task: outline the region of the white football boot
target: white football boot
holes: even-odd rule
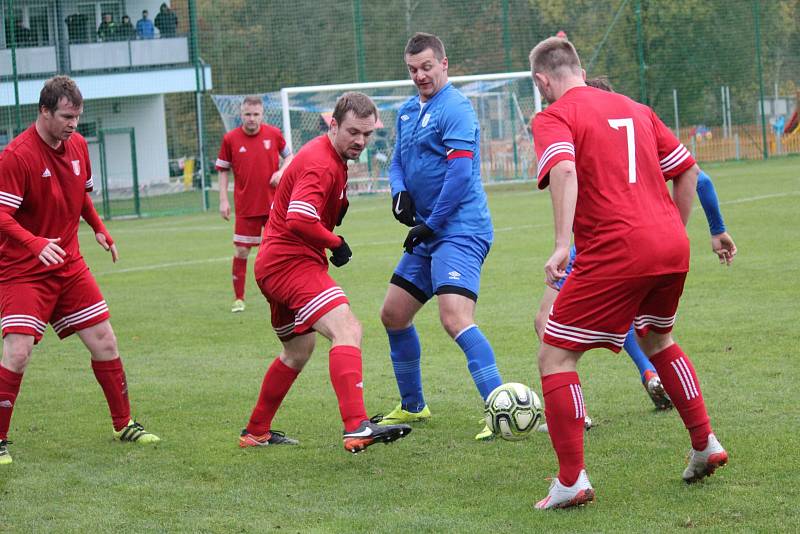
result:
[[[585,470],[581,470],[578,479],[572,486],[566,487],[559,480],[557,476],[553,479],[547,496],[535,504],[535,508],[540,510],[551,509],[560,509],[584,505],[594,500],[595,496],[595,492],[589,480]]]
[[[682,475],[684,481],[688,484],[699,481],[706,477],[711,476],[717,468],[726,465],[728,459],[728,455],[713,433],[708,435],[708,442],[706,448],[702,451],[692,449],[689,454],[688,464]]]

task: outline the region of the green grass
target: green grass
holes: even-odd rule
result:
[[[230,263],[232,226],[213,213],[169,218],[111,222],[110,229],[120,247],[121,261],[115,266],[82,230],[83,250],[110,305],[137,418],[164,439],[156,448],[112,442],[107,409],[90,369],[88,354],[76,337],[60,343],[51,330],[33,353],[11,427],[13,465],[0,468],[0,532],[98,531],[251,532],[656,531],[794,531],[800,521],[798,473],[800,369],[797,338],[800,256],[797,246],[800,159],[707,165],[720,195],[726,220],[740,250],[732,268],[719,266],[710,251],[706,223],[699,207],[689,226],[694,254],[675,335],[695,362],[715,430],[731,455],[731,463],[704,484],[688,487],[680,479],[689,442],[676,413],[654,413],[628,357],[598,350],[585,355],[580,368],[588,410],[598,426],[587,435],[587,468],[599,501],[579,511],[536,513],[531,505],[545,494],[557,464],[547,436],[537,433],[524,442],[475,443],[481,405],[458,347],[443,333],[433,306],[425,307],[417,321],[423,344],[423,376],[433,419],[399,443],[351,456],[342,449],[340,421],[328,374],[324,339],[277,415],[274,426],[301,440],[301,447],[238,450],[237,435],[247,420],[265,370],[280,348],[269,326],[267,306],[252,280],[248,280],[248,311],[231,315]],[[531,185],[491,188],[489,192],[497,239],[485,266],[477,320],[494,346],[505,381],[528,382],[539,391],[533,318],[542,288],[542,266],[553,244],[549,194],[535,192]],[[388,412],[398,399],[378,312],[392,268],[399,257],[405,230],[390,217],[387,197],[355,198],[342,231],[355,252],[350,265],[332,272],[347,293],[364,327],[365,394],[369,413]]]

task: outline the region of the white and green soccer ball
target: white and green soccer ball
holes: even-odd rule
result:
[[[542,405],[538,396],[528,386],[518,383],[506,383],[494,389],[489,395],[485,403],[485,417],[486,423],[493,432],[506,440],[517,441],[526,438],[530,432],[536,429],[542,421]]]

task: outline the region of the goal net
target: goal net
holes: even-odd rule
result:
[[[278,93],[263,94],[265,121],[282,128],[287,143],[295,152],[309,141],[327,130],[336,100],[343,92],[358,91],[368,94],[378,107],[380,122],[371,142],[358,161],[349,163],[348,190],[353,194],[389,191],[388,173],[395,142],[395,128],[397,111],[404,101],[417,92],[410,80],[392,81],[284,88]],[[535,179],[536,160],[529,125],[535,111],[541,110],[541,99],[531,80],[529,71],[450,77],[449,81],[471,100],[481,127],[481,171],[483,183],[492,184]],[[215,95],[214,100],[227,130],[239,126],[239,107],[244,95]]]

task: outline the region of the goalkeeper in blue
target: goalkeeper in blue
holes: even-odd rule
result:
[[[716,254],[721,264],[728,265],[732,263],[737,251],[734,241],[727,231],[719,205],[719,201],[711,178],[701,170],[698,177],[696,190],[710,229],[712,251]],[[633,326],[632,324],[625,339],[623,347],[637,367],[645,390],[651,399],[657,410],[667,410],[672,408],[672,404],[662,385],[655,368],[637,343]],[[559,291],[547,286],[540,303],[540,307],[535,320],[535,326],[537,334],[541,340],[550,309]],[[587,85],[611,92],[614,92],[605,76],[585,81]],[[570,258],[565,272],[570,273],[576,253],[574,245],[570,251]],[[560,290],[566,280],[566,276],[556,284]]]
[[[479,125],[470,101],[448,82],[448,61],[442,41],[432,34],[416,33],[406,44],[404,58],[411,78],[419,93],[404,103],[397,113],[396,142],[389,173],[392,196],[392,213],[397,220],[411,228],[404,243],[405,252],[393,273],[381,311],[381,319],[389,337],[390,353],[401,401],[383,420],[382,424],[401,424],[430,419],[431,413],[423,393],[420,364],[421,356],[420,341],[413,322],[416,313],[436,294],[441,323],[466,356],[468,370],[483,401],[502,382],[491,345],[475,323],[474,316],[479,290],[481,268],[493,241],[493,228],[480,175]],[[476,440],[492,439],[493,433],[484,425]]]

